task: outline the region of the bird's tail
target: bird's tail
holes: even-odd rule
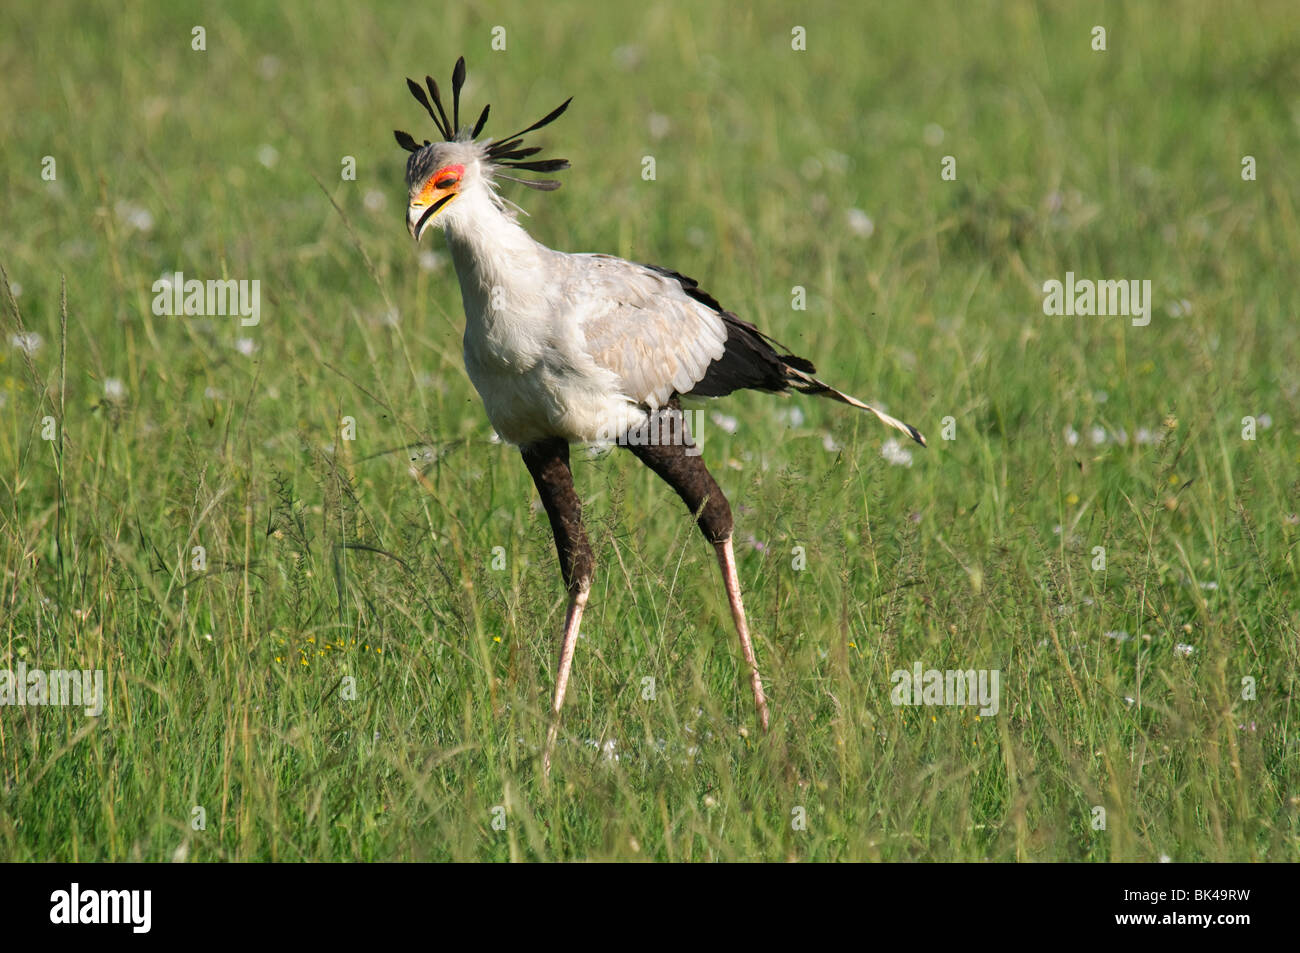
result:
[[[927,446],[925,437],[914,427],[876,408],[830,386],[798,367],[791,366],[788,357],[786,363],[787,380],[790,387],[802,393],[825,397],[874,414],[883,423],[905,433],[923,447]]]

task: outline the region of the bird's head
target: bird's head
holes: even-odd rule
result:
[[[567,159],[529,159],[541,151],[541,147],[523,147],[523,136],[552,122],[564,112],[571,98],[531,126],[498,140],[479,138],[491,108],[486,105],[473,127],[460,125],[460,95],[466,76],[464,57],[459,58],[453,73],[453,112],[450,119],[443,105],[438,85],[431,77],[426,77],[427,90],[408,78],[408,88],[429,114],[443,141],[418,143],[409,133],[394,131],[398,144],[411,153],[407,166],[408,207],[407,214],[408,229],[417,242],[430,224],[445,228],[456,221],[460,208],[474,204],[465,200],[473,196],[486,197],[499,207],[502,203],[495,190],[495,179],[506,179],[547,192],[561,186],[557,180],[528,180],[507,174],[502,170],[548,172],[569,168]]]
[[[454,210],[449,207],[460,198],[486,188],[484,150],[475,143],[441,142],[428,144],[411,154],[407,166],[408,207],[407,224],[412,237],[418,241],[424,230],[429,224],[444,227],[456,218],[459,209]]]

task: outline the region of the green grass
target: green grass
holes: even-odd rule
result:
[[[460,859],[1295,860],[1300,853],[1297,715],[1300,353],[1294,263],[1300,259],[1300,55],[1290,3],[882,5],[867,16],[831,6],[656,4],[641,12],[516,3],[475,6],[127,3],[121,9],[54,0],[4,8],[0,261],[20,292],[0,308],[0,667],[103,668],[109,697],[98,720],[68,708],[0,708],[0,858],[17,860]],[[604,251],[679,268],[861,398],[881,400],[931,438],[907,468],[882,459],[883,428],[837,404],[745,393],[705,407],[737,418],[734,434],[706,416],[704,455],[736,509],[741,578],[774,711],[771,735],[760,736],[712,554],[671,492],[624,451],[574,462],[599,563],[551,785],[543,787],[539,759],[564,600],[547,525],[518,454],[492,435],[460,360],[460,294],[446,257],[419,261],[404,227],[403,159],[390,130],[429,131],[402,78],[448,74],[457,54],[468,56],[470,111],[492,102],[491,134],[523,126],[572,93],[571,111],[538,140],[574,162],[559,193],[507,192],[530,211],[527,228],[553,248]],[[262,323],[151,314],[153,280],[171,271],[261,280]],[[892,707],[890,673],[914,664],[1001,671],[1001,711]],[[1042,282],[1065,275],[1152,280],[1153,320],[1044,316]],[[21,327],[42,337],[29,361],[10,341]],[[855,207],[875,223],[869,238],[848,227]],[[1089,49],[1093,24],[1108,27],[1108,51]],[[793,25],[807,27],[807,52],[790,50]],[[942,156],[957,158],[957,182],[940,180]],[[494,25],[506,26],[507,51],[489,49]],[[193,25],[206,27],[206,52],[190,50]],[[343,156],[356,157],[357,181],[340,179]],[[1258,160],[1257,181],[1240,178],[1245,154]],[[1241,439],[1245,416],[1261,419],[1255,441]]]

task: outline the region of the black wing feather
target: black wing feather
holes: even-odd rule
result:
[[[688,296],[719,314],[723,320],[728,334],[723,355],[709,365],[703,378],[687,392],[690,396],[721,397],[740,389],[752,389],[770,392],[787,392],[791,388],[790,370],[811,374],[815,373],[815,367],[811,361],[793,354],[783,345],[766,335],[755,326],[722,307],[714,297],[700,287],[694,279],[663,267],[646,264],[647,268],[677,282]]]

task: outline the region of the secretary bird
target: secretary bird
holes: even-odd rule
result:
[[[672,270],[600,254],[573,254],[552,250],[529,237],[497,189],[502,178],[543,192],[559,188],[559,181],[518,178],[510,172],[554,172],[570,165],[565,159],[532,159],[542,148],[524,145],[524,136],[551,123],[567,109],[571,98],[525,129],[500,139],[479,139],[490,110],[486,106],[473,126],[460,125],[460,97],[466,74],[463,56],[452,71],[452,117],[447,116],[436,81],[426,76],[427,89],[408,78],[409,90],[427,111],[443,141],[418,144],[410,134],[396,130],[397,143],[407,150],[408,228],[416,242],[432,224],[444,230],[461,290],[466,322],[463,344],[466,370],[500,439],[518,446],[548,515],[569,597],[543,765],[548,776],[580,626],[592,580],[593,562],[569,465],[569,444],[617,440],[678,493],[715,549],[750,680],[759,721],[766,732],[770,717],[742,601],[732,540],[733,520],[726,498],[690,442],[678,397],[721,397],[740,389],[819,395],[864,410],[925,446],[925,438],[913,427],[813,377],[816,368],[722,306],[692,279]]]

